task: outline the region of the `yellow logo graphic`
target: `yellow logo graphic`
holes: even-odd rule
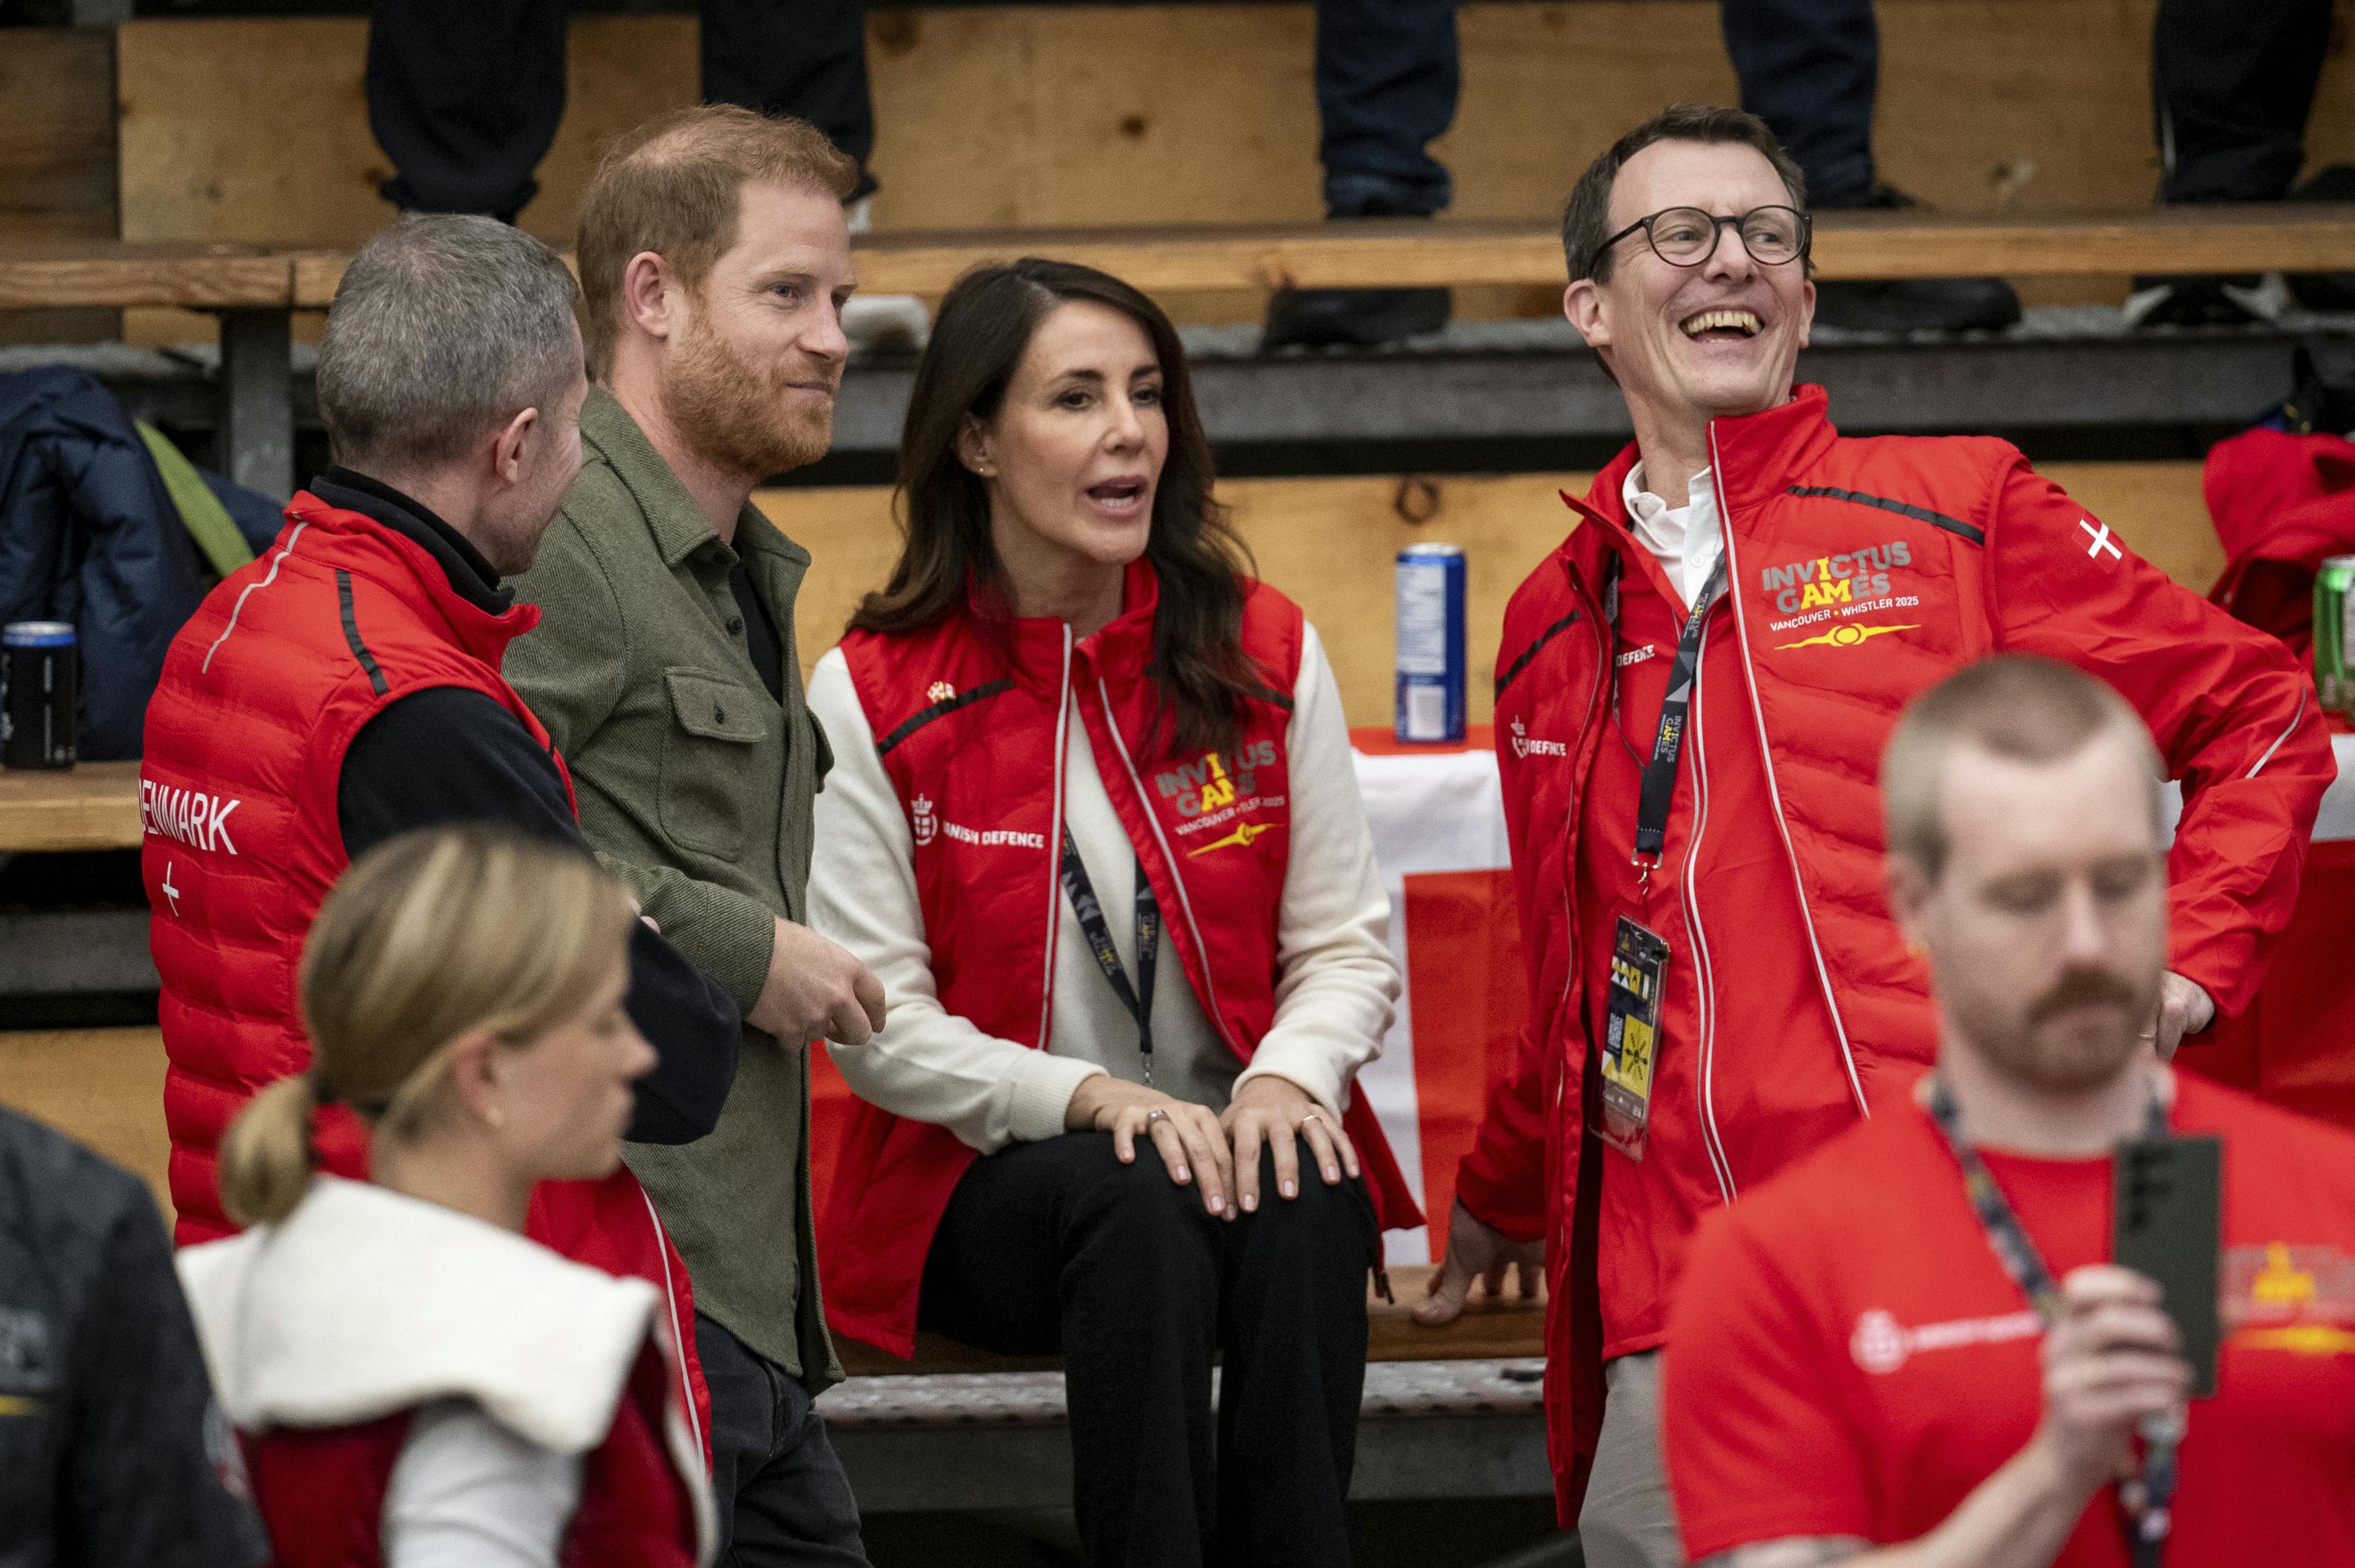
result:
[[[1875,635],[1918,629],[1917,624],[1890,624],[1866,625],[1848,624],[1836,627],[1822,634],[1777,646],[1783,649],[1823,645],[1845,647],[1856,645]]]
[[[1205,812],[1232,803],[1235,799],[1235,787],[1224,770],[1216,751],[1206,754],[1204,759],[1209,768],[1209,776],[1200,788],[1199,810]]]
[[[1203,845],[1189,852],[1189,857],[1199,857],[1212,851],[1230,846],[1248,847],[1256,837],[1272,830],[1272,824],[1243,823],[1239,826],[1234,832],[1222,839]]]
[[[2220,1294],[2224,1319],[2235,1346],[2316,1357],[2355,1355],[2355,1259],[2336,1248],[2275,1244],[2226,1249]]]
[[[2251,1293],[2254,1302],[2265,1306],[2296,1309],[2313,1303],[2318,1289],[2313,1271],[2296,1267],[2288,1246],[2276,1242],[2267,1247],[2266,1266],[2253,1278]]]
[[[928,689],[927,697],[930,702],[937,703],[950,700],[956,694],[954,685],[945,681],[934,681]]]

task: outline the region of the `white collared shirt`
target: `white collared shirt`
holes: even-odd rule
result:
[[[1686,505],[1675,508],[1644,487],[1644,468],[1640,462],[1630,471],[1623,485],[1623,501],[1636,537],[1655,556],[1689,609],[1705,586],[1722,554],[1723,540],[1711,470],[1704,468],[1689,479]]]

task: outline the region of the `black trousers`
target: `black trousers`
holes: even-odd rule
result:
[[[2305,158],[2304,136],[2330,30],[2331,0],[2160,0],[2154,26],[2152,62],[2156,130],[2162,158],[2162,202],[2277,200],[2288,193]]]
[[[552,143],[564,111],[568,0],[378,0],[372,9],[366,70],[370,128],[397,172],[382,189],[387,200],[414,210],[485,214],[511,220],[538,190],[532,173]],[[812,122],[865,170],[875,142],[859,0],[702,0],[701,81],[704,101],[794,114]]]
[[[1453,194],[1450,175],[1428,152],[1428,143],[1447,132],[1455,112],[1460,87],[1460,58],[1454,0],[1316,0],[1315,71],[1326,206],[1329,216],[1427,216],[1448,207]]]
[[[1858,205],[1876,181],[1870,137],[1877,94],[1878,35],[1871,0],[1721,0],[1721,23],[1727,50],[1738,78],[1742,107],[1764,120],[1806,175],[1811,205],[1835,207]]]
[[[2303,136],[2328,39],[2332,0],[2160,0],[2151,41],[2156,131],[2165,172],[2159,199],[2168,202],[2275,200],[2287,194],[2304,159]],[[1871,0],[1721,0],[1721,26],[1744,108],[1764,119],[1806,175],[1812,201],[1823,206],[1852,205],[1870,190],[1875,179],[1870,136],[1877,93],[1878,37]]]
[[[1304,1192],[1289,1202],[1275,1193],[1272,1156],[1263,1159],[1261,1210],[1230,1224],[1206,1214],[1194,1187],[1178,1187],[1148,1148],[1128,1167],[1116,1160],[1109,1134],[1084,1132],[1006,1149],[976,1160],[956,1189],[929,1254],[919,1315],[922,1326],[1007,1354],[1061,1352],[1066,1365],[1079,1531],[1091,1564],[1127,1568],[1344,1568],[1350,1559],[1347,1502],[1364,1373],[1366,1277],[1379,1236],[1362,1182],[1326,1187],[1303,1147]],[[1214,1352],[1225,1357],[1214,1433],[1210,1390]]]
[[[719,1568],[867,1568],[857,1504],[822,1419],[799,1383],[700,1311],[695,1318],[696,1346],[711,1398],[712,1487],[719,1525]]]

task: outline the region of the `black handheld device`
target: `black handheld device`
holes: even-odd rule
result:
[[[2159,1283],[2163,1307],[2178,1329],[2184,1358],[2193,1370],[2193,1397],[2209,1397],[2216,1392],[2220,1332],[2219,1302],[2222,1139],[2211,1135],[2130,1140],[2121,1145],[2115,1159],[2113,1260]]]

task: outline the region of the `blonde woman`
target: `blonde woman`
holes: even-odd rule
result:
[[[380,1563],[386,1568],[539,1568],[608,1563],[683,1565],[709,1560],[711,1504],[653,1286],[569,1262],[521,1234],[535,1182],[602,1177],[617,1165],[636,1081],[655,1059],[623,1010],[632,910],[623,890],[574,849],[485,827],[403,834],[355,863],[325,902],[303,953],[298,989],[314,1065],[266,1088],[233,1123],[223,1148],[222,1194],[245,1234],[183,1251],[179,1264],[222,1406],[239,1433],[254,1495],[282,1565]],[[314,1172],[309,1126],[318,1105],[341,1101],[371,1126],[372,1184]]]

